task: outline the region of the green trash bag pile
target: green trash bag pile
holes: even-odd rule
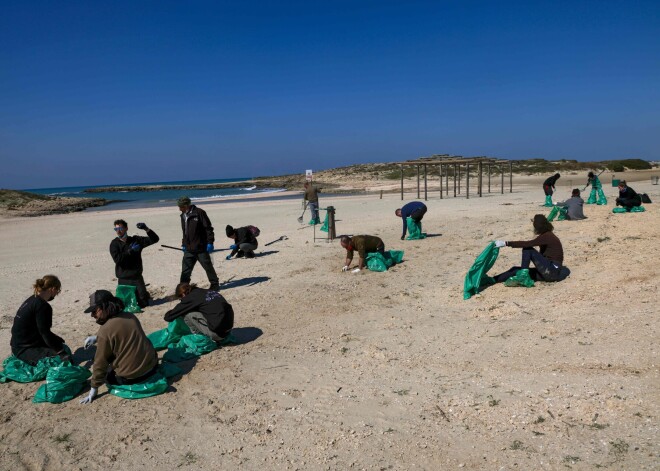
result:
[[[525,287],[529,288],[534,286],[534,281],[531,277],[529,273],[529,269],[519,269],[514,276],[508,279],[503,284],[508,287]]]
[[[107,385],[110,394],[126,399],[139,399],[156,396],[165,392],[169,385],[167,379],[176,375],[181,374],[182,370],[176,366],[165,363],[160,365],[156,373],[142,382],[129,385]]]
[[[137,300],[136,291],[136,287],[129,285],[118,285],[116,291],[115,296],[123,301],[125,307],[124,310],[131,313],[141,313],[142,311],[138,304]]]
[[[399,251],[391,250],[389,251],[385,251],[384,255],[378,252],[372,252],[368,253],[365,261],[368,269],[372,271],[383,272],[397,263],[400,263],[403,259],[404,251]]]
[[[89,370],[80,366],[73,366],[68,361],[60,366],[52,367],[48,370],[45,384],[41,385],[37,391],[33,399],[33,403],[40,403],[47,402],[56,404],[68,401],[75,397],[86,387],[87,381],[91,374]]]
[[[560,221],[566,220],[568,209],[567,207],[554,206],[547,218],[548,221],[551,222],[557,217],[557,220]]]
[[[638,206],[636,207],[632,207],[630,211],[629,211],[624,207],[614,207],[612,211],[613,213],[617,213],[638,212],[645,212],[645,208],[642,206]]]
[[[479,292],[481,289],[496,283],[492,277],[487,276],[487,272],[491,269],[498,257],[500,249],[496,247],[494,242],[490,242],[477,258],[466,274],[464,281],[464,300],[468,299]]]
[[[170,344],[167,351],[163,356],[163,362],[175,363],[194,358],[209,353],[217,348],[216,344],[213,340],[206,336],[201,334],[190,334],[181,337],[178,343]]]
[[[42,358],[33,366],[19,359],[12,355],[3,361],[3,370],[0,374],[0,383],[5,383],[9,381],[13,381],[22,383],[37,382],[46,379],[49,368],[60,366],[64,364],[63,360],[58,356]],[[71,351],[68,346],[64,345],[64,350],[71,356]]]
[[[147,336],[157,351],[164,350],[171,344],[175,344],[185,335],[191,334],[191,331],[181,316],[168,324],[167,328],[153,332]]]
[[[406,240],[417,240],[426,238],[426,233],[422,233],[422,226],[421,222],[417,222],[410,217],[406,218],[408,232],[409,234]]]

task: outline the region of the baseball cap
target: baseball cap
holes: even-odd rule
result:
[[[112,293],[106,290],[98,290],[90,295],[90,306],[84,310],[84,313],[90,313],[94,311],[98,306],[114,299],[114,297]]]

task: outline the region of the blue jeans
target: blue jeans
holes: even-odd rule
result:
[[[557,267],[536,250],[532,247],[526,247],[522,249],[522,259],[520,267],[513,267],[507,271],[496,276],[495,279],[498,282],[503,282],[515,275],[518,270],[523,269],[529,269],[531,262],[536,268],[530,270],[530,276],[537,281],[548,281],[552,282],[561,280],[561,266]]]
[[[311,215],[313,220],[318,221],[319,219],[318,202],[309,202],[308,205]]]

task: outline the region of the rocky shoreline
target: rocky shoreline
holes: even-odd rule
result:
[[[87,198],[61,197],[42,195],[27,192],[11,190],[0,190],[0,209],[3,215],[13,217],[32,217],[55,214],[62,214],[81,211],[89,208],[107,205],[111,202],[102,198]]]

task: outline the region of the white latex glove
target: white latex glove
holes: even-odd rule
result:
[[[361,271],[361,269],[360,268],[356,268],[351,271],[353,273],[357,273]]]
[[[87,404],[91,403],[96,396],[98,391],[97,388],[91,388],[89,393],[87,397],[83,398],[80,402],[80,404]]]
[[[85,349],[86,349],[96,344],[97,340],[97,336],[90,336],[86,338],[83,345]]]
[[[506,246],[506,242],[501,240],[496,240],[495,242],[495,246],[499,248],[505,247]]]
[[[345,272],[349,270],[349,266],[347,265],[342,268],[342,272]]]

